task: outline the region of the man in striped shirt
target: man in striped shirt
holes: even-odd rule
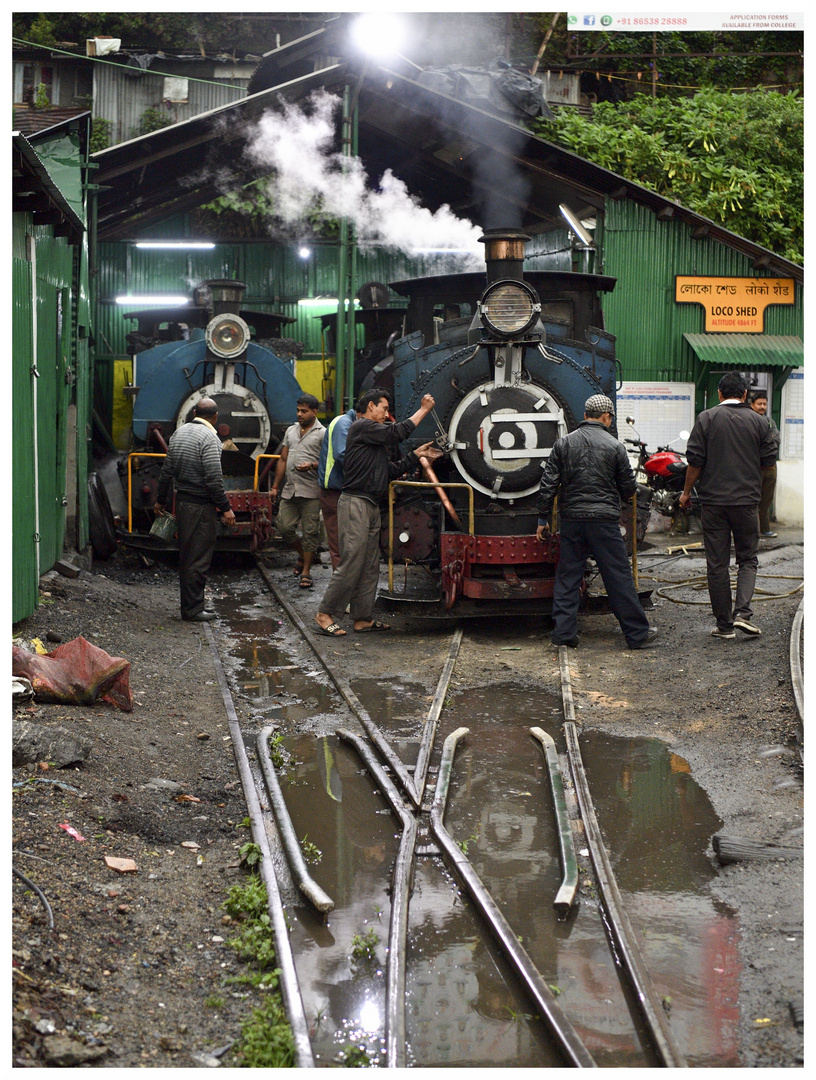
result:
[[[234,525],[235,517],[225,492],[221,466],[221,442],[217,433],[217,404],[212,398],[203,398],[197,404],[193,420],[178,427],[169,440],[168,450],[159,481],[154,511],[159,515],[164,514],[172,483],[175,490],[175,510],[179,548],[179,568],[181,617],[186,621],[210,621],[216,617],[215,612],[206,608],[204,591],[216,541],[217,513],[221,513],[225,524]]]

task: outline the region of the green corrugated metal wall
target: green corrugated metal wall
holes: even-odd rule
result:
[[[54,226],[34,226],[31,213],[12,214],[12,525],[12,621],[17,622],[37,609],[39,579],[62,555],[65,542],[67,498],[71,496],[69,511],[78,528],[67,540],[81,550],[88,540],[87,480],[89,459],[92,386],[89,351],[90,313],[87,237],[72,247],[67,238],[54,236]],[[77,131],[31,142],[53,179],[56,175],[62,194],[84,222],[81,142]]]
[[[614,292],[604,298],[605,326],[617,336],[616,354],[622,365],[624,379],[631,381],[654,380],[696,382],[700,375],[700,365],[682,334],[703,332],[703,310],[699,305],[675,303],[675,275],[702,275],[756,277],[765,275],[754,270],[749,258],[711,239],[692,239],[688,225],[681,222],[659,221],[651,211],[633,202],[608,200],[604,224],[604,273],[619,280]],[[797,285],[795,305],[768,307],[765,314],[765,334],[800,336],[803,332],[802,289]]]
[[[16,622],[36,609],[38,598],[38,579],[39,575],[34,498],[35,491],[33,378],[30,371],[32,352],[32,278],[31,265],[26,256],[25,238],[29,215],[14,214],[12,230],[12,444],[14,451],[14,468],[12,488],[12,621]]]
[[[14,621],[36,609],[38,576],[51,568],[63,552],[65,523],[67,408],[71,393],[65,376],[70,358],[71,326],[70,302],[73,272],[73,253],[65,239],[53,237],[51,227],[32,227],[29,215],[14,214],[13,267],[14,320],[12,445],[14,449],[13,504],[13,617]],[[36,276],[26,256],[26,233],[32,237],[35,251]],[[39,525],[35,514],[34,431],[36,440]],[[33,345],[32,319],[35,313],[37,327],[36,354]],[[36,363],[37,377],[31,375],[32,362]],[[33,289],[36,293],[36,314],[33,310]]]

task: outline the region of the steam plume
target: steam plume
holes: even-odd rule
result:
[[[470,253],[460,257],[459,267],[483,268],[484,253],[478,241],[483,231],[467,220],[457,217],[446,203],[433,213],[408,192],[406,185],[388,169],[374,188],[358,158],[344,158],[333,149],[339,98],[321,89],[312,94],[305,108],[285,102],[280,112],[266,112],[252,133],[248,154],[251,160],[270,169],[276,215],[289,225],[303,222],[317,207],[330,216],[346,218],[353,222],[359,242],[391,247],[412,255],[421,249],[443,249]]]

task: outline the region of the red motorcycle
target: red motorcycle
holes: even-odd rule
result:
[[[623,442],[637,448],[638,460],[635,475],[639,482],[638,503],[640,517],[641,491],[649,508],[675,521],[679,511],[683,516],[682,521],[687,521],[685,514],[699,510],[696,487],[692,489],[690,504],[684,509],[679,507],[679,499],[684,489],[688,465],[682,453],[669,446],[659,447],[652,454],[648,451],[646,443],[639,439],[624,438]],[[677,439],[686,440],[689,436],[689,432],[681,431]],[[634,425],[634,417],[626,417],[627,424]]]

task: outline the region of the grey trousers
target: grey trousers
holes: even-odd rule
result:
[[[719,629],[732,630],[734,617],[752,618],[751,602],[754,591],[758,565],[759,521],[757,504],[740,506],[701,505],[701,520],[706,558],[708,589],[713,613]],[[729,571],[732,535],[738,569],[735,595],[733,605]]]
[[[179,549],[180,605],[182,618],[189,619],[205,608],[205,587],[215,547],[217,519],[217,508],[212,504],[202,504],[183,501],[177,497],[175,507]]]
[[[350,614],[353,620],[367,621],[371,620],[379,579],[381,514],[378,506],[360,497],[340,494],[337,510],[340,562],[334,571],[318,610],[339,619],[350,604]]]

